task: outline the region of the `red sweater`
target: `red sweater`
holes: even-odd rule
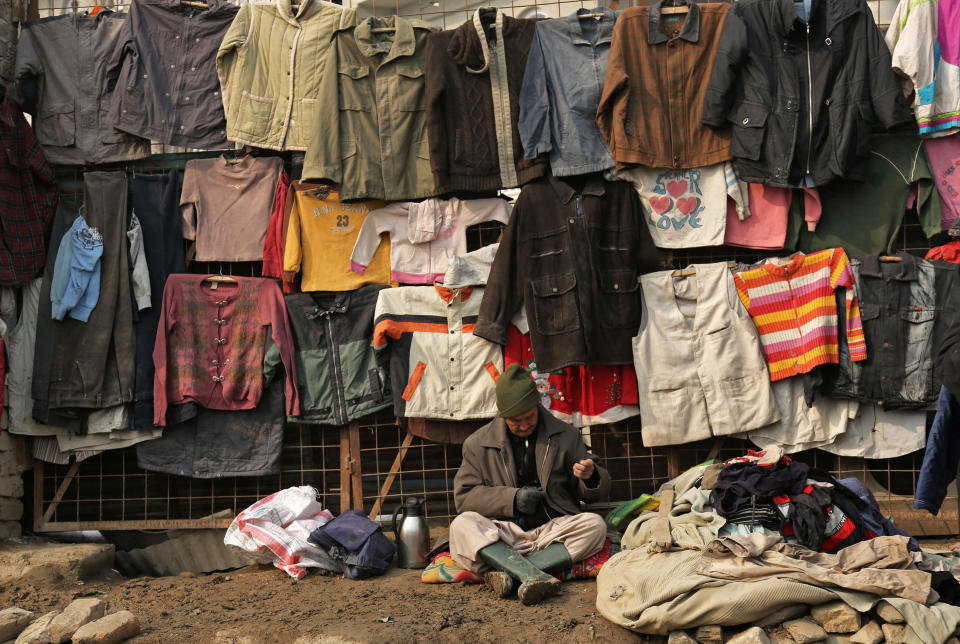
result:
[[[264,278],[235,277],[236,283],[204,282],[204,275],[174,274],[169,276],[165,286],[160,320],[153,353],[155,368],[154,393],[154,425],[165,426],[168,406],[191,401],[209,409],[228,410],[254,409],[263,393],[264,358],[269,334],[279,350],[280,359],[286,371],[286,415],[299,415],[299,399],[295,381],[294,346],[284,303],[277,284]]]

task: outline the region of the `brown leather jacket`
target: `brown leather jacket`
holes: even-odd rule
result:
[[[578,501],[602,501],[609,498],[611,479],[609,473],[599,464],[596,456],[588,452],[577,430],[556,418],[542,407],[538,407],[540,420],[535,451],[539,479],[546,494],[546,511],[551,517],[576,514],[582,511]],[[508,429],[503,419],[498,417],[471,435],[464,443],[462,462],[454,481],[454,499],[457,512],[474,511],[489,518],[514,519],[514,497],[517,491],[516,466],[507,433]],[[596,487],[591,488],[573,475],[573,465],[586,457],[594,460],[599,481]]]
[[[603,89],[597,113],[597,123],[612,153],[618,170],[637,164],[660,168],[692,168],[712,165],[730,159],[728,129],[713,130],[701,123],[707,81],[715,59],[722,26],[731,6],[725,3],[689,3],[689,13],[684,17],[678,34],[664,24],[673,16],[661,16],[661,0],[647,6],[632,7],[623,11],[615,25]]]

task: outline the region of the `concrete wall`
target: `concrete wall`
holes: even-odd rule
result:
[[[0,0],[0,84],[10,86],[14,79],[15,53],[17,36],[16,28],[12,20],[13,0]]]
[[[0,435],[0,539],[21,536],[21,526],[20,521],[23,515],[23,484],[17,451],[17,441],[9,433],[5,432]]]

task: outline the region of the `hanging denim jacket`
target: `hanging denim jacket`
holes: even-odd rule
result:
[[[958,464],[960,464],[960,403],[945,385],[940,387],[937,412],[930,430],[914,498],[913,509],[926,510],[935,516],[939,511],[946,496],[948,486],[958,475]]]
[[[86,323],[99,300],[100,288],[101,260],[104,248],[103,236],[97,228],[89,226],[82,216],[78,216],[62,239],[56,259],[51,288],[51,298],[53,306],[52,317],[57,320],[63,320],[67,313],[72,318]]]
[[[879,262],[879,255],[871,255],[852,260],[851,264],[857,284],[861,316],[867,348],[867,360],[851,364],[845,339],[841,337],[839,366],[825,374],[824,389],[828,395],[852,398],[883,405],[884,409],[935,409],[939,387],[934,375],[935,349],[940,346],[949,324],[960,312],[960,265],[921,259],[904,252],[898,252],[899,262]]]
[[[612,34],[618,13],[603,8],[599,20],[581,18],[582,14],[595,13],[585,7],[568,16],[538,22],[530,49],[519,98],[518,129],[526,160],[535,160],[539,154],[549,153],[553,176],[566,176],[606,170],[613,167],[614,161],[597,125],[596,116],[609,58]]]

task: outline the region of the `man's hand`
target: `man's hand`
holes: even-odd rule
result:
[[[547,495],[544,491],[535,487],[526,486],[517,490],[515,497],[515,503],[517,511],[521,514],[526,515],[530,515],[536,513],[541,502],[545,500]]]
[[[579,461],[573,465],[573,472],[574,476],[583,480],[587,480],[590,479],[594,472],[595,466],[593,459],[584,459]]]

